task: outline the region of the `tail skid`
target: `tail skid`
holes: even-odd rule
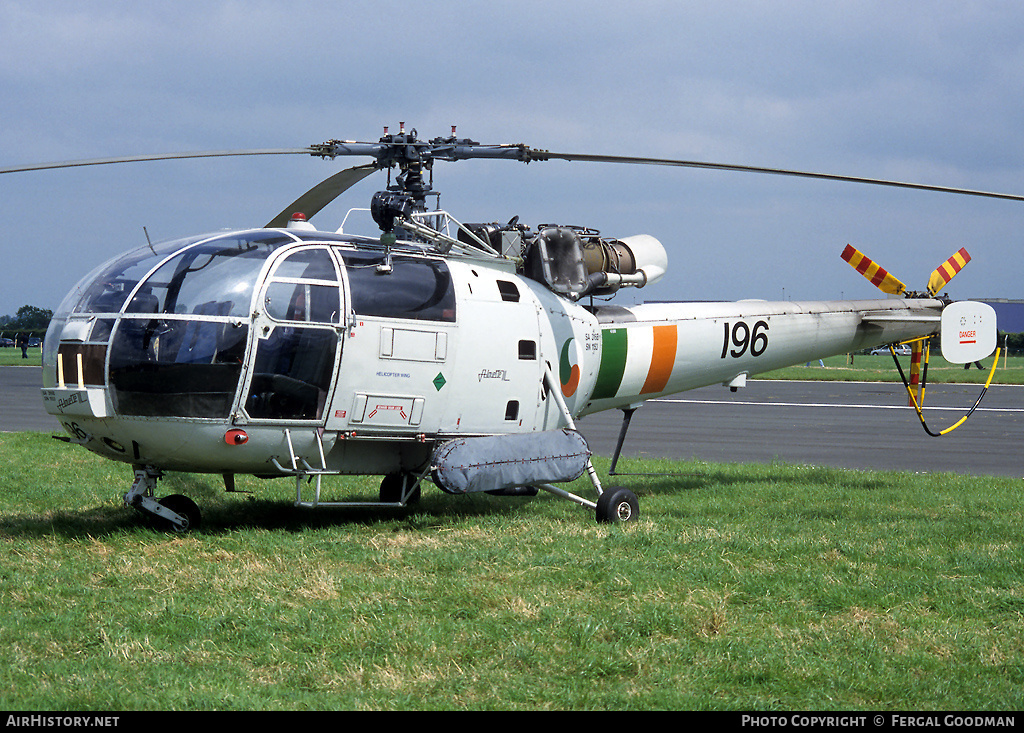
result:
[[[622,408],[623,416],[623,421],[608,473],[609,476],[667,476],[698,475],[691,473],[663,472],[620,472],[615,469],[617,465],[630,423],[635,412],[643,403]]]

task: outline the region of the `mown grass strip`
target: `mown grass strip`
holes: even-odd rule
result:
[[[756,375],[757,379],[778,379],[828,381],[867,381],[900,382],[900,376],[891,355],[855,355],[851,360],[846,354],[821,360]],[[988,378],[992,363],[991,358],[982,362],[983,370],[972,364],[966,369],[964,365],[951,363],[934,353],[928,362],[927,383],[955,383],[984,384]],[[1001,356],[993,377],[992,384],[1024,384],[1024,356]],[[909,368],[909,357],[900,356],[905,373]]]

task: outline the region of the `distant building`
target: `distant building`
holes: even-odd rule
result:
[[[986,303],[992,306],[996,312],[998,330],[1007,333],[1024,333],[1024,300],[974,298],[974,300]]]

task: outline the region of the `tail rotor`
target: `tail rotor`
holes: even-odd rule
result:
[[[942,309],[941,328],[943,356],[952,363],[969,363],[988,356],[995,348],[995,359],[989,376],[981,395],[968,413],[952,426],[934,433],[925,422],[922,410],[932,335],[910,341],[911,355],[909,380],[900,364],[892,344],[890,350],[908,394],[908,405],[914,408],[926,432],[935,437],[948,433],[963,423],[980,403],[992,380],[999,353],[996,343],[996,325],[995,312],[989,305],[974,301],[964,301],[956,303],[949,303]],[[840,256],[883,292],[893,296],[913,298],[937,298],[940,293],[972,258],[962,247],[932,272],[929,278],[926,293],[909,292],[901,281],[855,248],[848,244]]]

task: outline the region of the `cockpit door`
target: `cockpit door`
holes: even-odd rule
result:
[[[254,348],[250,351],[242,408],[249,419],[255,421],[301,421],[321,424],[336,372],[335,365],[342,348],[342,287],[335,261],[327,247],[310,247],[291,252],[275,263],[261,291],[254,326]]]

